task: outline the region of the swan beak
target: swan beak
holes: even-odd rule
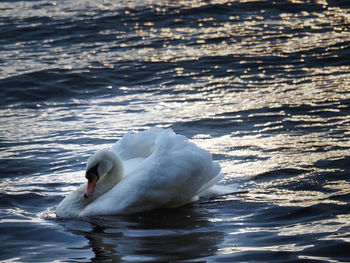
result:
[[[84,196],[86,198],[90,196],[93,192],[96,186],[97,180],[98,180],[98,176],[93,174],[92,174],[88,180],[87,185],[87,186]]]

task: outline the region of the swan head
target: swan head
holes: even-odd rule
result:
[[[88,181],[84,197],[87,198],[93,193],[97,185],[102,183],[100,181],[107,181],[106,178],[111,176],[115,174],[115,171],[112,175],[112,170],[121,170],[121,162],[118,156],[114,153],[108,150],[99,150],[88,159],[86,167],[86,171],[85,176]]]

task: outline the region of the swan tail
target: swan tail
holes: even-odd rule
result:
[[[200,187],[196,194],[200,196],[202,192],[203,192],[220,182],[224,177],[224,174],[220,173],[221,169],[220,165],[214,162],[213,161],[211,168],[211,172],[209,176],[210,179]]]
[[[216,198],[220,196],[238,194],[246,191],[243,191],[239,190],[239,186],[238,184],[222,185],[223,184],[218,185],[216,184],[200,193],[198,195],[199,198],[203,198],[207,199]]]

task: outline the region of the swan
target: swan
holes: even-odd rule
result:
[[[185,136],[175,133],[170,129],[153,128],[137,133],[128,132],[109,149],[99,150],[90,157],[87,162],[85,176],[88,181],[72,192],[57,206],[56,215],[63,218],[71,218],[101,215],[110,215],[136,213],[163,207],[168,208],[178,207],[197,200],[202,196],[210,192],[214,185],[218,183],[224,176],[220,172],[220,165],[212,160],[212,155],[189,141]]]

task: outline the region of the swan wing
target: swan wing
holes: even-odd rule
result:
[[[152,154],[154,150],[155,146],[155,142],[157,138],[160,134],[165,132],[170,134],[174,134],[171,129],[164,129],[155,127],[148,130],[136,133],[130,132],[126,133],[122,138],[111,147],[111,150],[116,153],[124,160],[135,158],[145,158]]]

